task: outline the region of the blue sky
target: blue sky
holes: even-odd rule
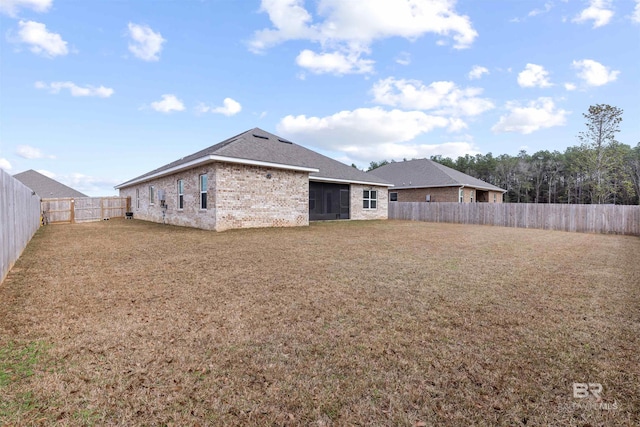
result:
[[[606,103],[625,110],[618,141],[634,146],[640,139],[640,1],[630,0],[479,0],[268,0],[136,1],[0,0],[0,167],[13,174],[33,168],[92,196],[117,194],[113,186],[253,127],[260,127],[346,163],[366,167],[371,161],[426,157],[437,154],[454,157],[468,153],[517,154],[519,150],[560,150],[578,143],[576,135],[585,128],[582,114],[593,104]]]

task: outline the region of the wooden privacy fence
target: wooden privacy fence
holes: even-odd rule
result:
[[[94,221],[98,221],[107,218],[125,217],[125,213],[130,209],[130,198],[116,197],[87,197],[85,198],[51,198],[42,200],[42,211],[45,218],[46,222],[53,224],[60,223],[73,223]]]
[[[451,203],[439,202],[435,203],[417,202],[389,202],[389,219],[488,225],[568,231],[575,232],[605,233],[635,235],[640,235],[640,205],[593,205],[559,204],[503,203]]]
[[[0,168],[0,284],[40,226],[40,198],[33,191]]]

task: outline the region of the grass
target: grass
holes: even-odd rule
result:
[[[320,222],[304,228],[241,230],[221,233],[123,220],[78,225],[44,227],[36,235],[0,289],[0,338],[0,359],[3,399],[13,403],[0,414],[0,424],[36,424],[43,421],[72,425],[629,425],[640,424],[640,239],[634,237],[397,221]],[[602,401],[573,398],[572,383],[602,383]],[[600,409],[600,404],[615,405],[615,409]],[[19,402],[32,402],[21,410]]]
[[[36,399],[32,392],[21,388],[12,393],[10,385],[19,384],[29,384],[31,377],[35,375],[37,369],[46,366],[46,359],[47,345],[40,341],[21,342],[9,341],[0,346],[0,397],[0,420],[6,423],[25,418],[29,418],[29,414],[38,413],[44,404]]]

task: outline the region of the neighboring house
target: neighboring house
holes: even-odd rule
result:
[[[392,185],[383,179],[370,175],[263,130],[254,128],[210,147],[175,161],[117,186],[121,196],[130,197],[134,217],[139,219],[219,231],[237,228],[304,226],[311,220],[346,219],[388,219],[388,188]]]
[[[381,178],[394,184],[394,188],[389,193],[390,201],[409,202],[477,202],[502,203],[505,190],[493,185],[428,159],[417,159],[409,161],[391,162],[367,173]]]
[[[27,170],[27,171],[14,175],[13,177],[20,181],[28,187],[43,199],[48,198],[73,198],[88,197],[87,195],[80,192],[57,181],[33,170]]]

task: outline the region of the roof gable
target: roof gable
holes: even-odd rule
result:
[[[77,197],[88,197],[87,195],[44,175],[34,170],[27,170],[27,171],[14,175],[13,177],[19,180],[42,198],[54,198]]]
[[[259,128],[254,128],[163,166],[115,187],[122,188],[193,167],[197,164],[219,161],[253,164],[305,171],[310,173],[310,180],[315,180],[374,184],[379,185],[390,185],[387,181],[349,166],[278,136],[265,131]]]
[[[439,187],[452,186],[463,186],[481,189],[505,192],[505,190],[481,180],[453,169],[429,159],[415,159],[407,161],[389,163],[374,170],[367,173],[375,175],[394,184],[395,187],[402,188]]]

